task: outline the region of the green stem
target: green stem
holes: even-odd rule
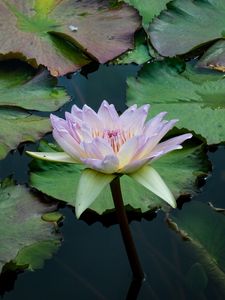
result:
[[[135,246],[131,233],[129,226],[127,217],[126,212],[124,206],[121,190],[120,183],[120,179],[121,178],[117,177],[110,183],[111,191],[112,195],[117,215],[118,221],[123,239],[127,254],[128,258],[133,274],[134,279],[139,280],[143,280],[145,276],[140,263]]]

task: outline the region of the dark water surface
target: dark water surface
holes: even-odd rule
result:
[[[18,275],[14,282],[15,273],[10,275],[4,281],[0,281],[0,290],[8,289],[2,297],[6,300],[45,300],[49,299],[108,300],[115,300],[136,299],[142,300],[187,299],[224,299],[218,290],[209,282],[203,293],[200,289],[191,289],[186,280],[186,275],[193,264],[198,261],[191,255],[190,250],[177,234],[169,228],[165,221],[165,216],[163,212],[148,215],[144,218],[137,220],[131,220],[131,227],[143,267],[147,278],[141,288],[137,298],[135,296],[135,289],[129,292],[132,276],[115,216],[112,215],[108,224],[106,218],[103,225],[100,219],[90,219],[88,215],[85,220],[76,220],[72,208],[67,207],[60,210],[66,216],[61,230],[64,240],[59,250],[51,260],[46,261],[43,269],[32,272],[25,272]],[[96,110],[104,98],[110,102],[116,104],[117,109],[124,111],[125,105],[126,77],[136,75],[138,67],[132,66],[101,66],[97,71],[89,74],[87,79],[79,74],[73,75],[71,79],[60,79],[58,84],[63,84],[73,97],[73,101],[68,104],[57,115],[64,115],[64,110],[70,110],[71,105],[75,103],[81,106],[86,103]],[[223,206],[225,195],[225,149],[222,145],[216,151],[208,153],[213,166],[213,171],[206,183],[201,189],[201,193],[195,197],[191,201],[213,202],[216,206]],[[23,146],[21,149],[9,154],[6,159],[0,162],[0,173],[3,178],[11,174],[20,183],[26,183],[28,179],[27,166],[30,158],[23,155]],[[24,149],[35,149],[35,145],[28,144]],[[183,206],[182,211],[189,205],[188,201]],[[94,223],[89,226],[86,221]]]

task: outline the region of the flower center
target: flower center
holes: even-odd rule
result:
[[[107,140],[109,142],[115,153],[117,153],[122,145],[125,143],[126,139],[127,139],[125,134],[123,130],[117,129],[115,130],[104,130],[103,133],[103,138]]]

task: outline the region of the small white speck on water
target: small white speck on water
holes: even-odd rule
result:
[[[69,25],[68,27],[70,31],[74,32],[78,31],[78,27],[73,25]]]

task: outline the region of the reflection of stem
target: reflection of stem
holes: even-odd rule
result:
[[[142,281],[140,280],[132,280],[128,290],[126,300],[136,300],[137,298],[142,285]]]
[[[116,177],[110,184],[112,196],[116,210],[118,221],[125,246],[127,254],[133,274],[134,278],[135,279],[139,280],[143,280],[144,278],[144,273],[141,266],[136,250],[129,226],[127,217],[123,202],[121,190],[120,185],[120,181],[119,177]]]

